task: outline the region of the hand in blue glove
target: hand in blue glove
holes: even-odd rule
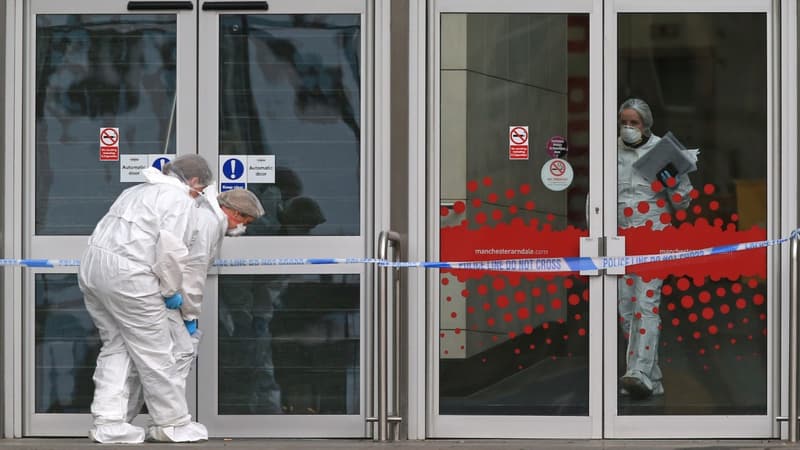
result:
[[[189,321],[184,320],[184,323],[186,327],[189,334],[190,335],[194,335],[197,330],[197,319]]]
[[[167,308],[172,310],[177,309],[181,306],[183,301],[181,293],[176,293],[169,297],[165,298],[165,304]]]
[[[675,177],[677,176],[677,171],[674,167],[672,163],[670,163],[660,170],[657,175],[657,179],[662,183],[664,187],[669,188],[675,187],[677,181]]]

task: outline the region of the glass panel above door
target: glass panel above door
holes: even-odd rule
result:
[[[44,14],[36,16],[35,119],[36,188],[35,231],[36,235],[88,235],[119,193],[132,184],[121,181],[120,160],[103,153],[101,128],[117,128],[116,154],[174,154],[176,150],[175,124],[176,116],[176,15],[71,14]]]
[[[362,134],[361,105],[361,27],[359,15],[341,14],[311,15],[220,15],[219,65],[219,155],[273,156],[274,181],[247,182],[247,188],[259,195],[266,212],[265,216],[248,227],[247,235],[285,235],[358,236],[360,232],[360,173]]]

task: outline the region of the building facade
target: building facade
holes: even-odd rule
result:
[[[228,238],[208,280],[200,326],[205,335],[187,393],[193,414],[216,437],[382,437],[396,433],[402,438],[786,438],[790,380],[790,238],[797,227],[798,7],[793,0],[335,0],[203,1],[7,0],[0,5],[2,181],[2,307],[0,311],[0,430],[5,437],[84,436],[91,422],[92,374],[100,342],[77,285],[77,261],[97,221],[122,190],[142,180],[141,170],[190,152],[204,156],[224,189],[245,188],[257,193],[267,213],[242,237]],[[631,148],[618,143],[620,104],[631,97],[645,100],[653,114],[648,133],[665,138],[650,162],[630,165]],[[653,395],[640,399],[620,381],[633,370],[648,371]],[[436,262],[484,262],[466,268]],[[414,263],[385,266],[375,259]],[[380,334],[387,320],[395,334]],[[655,168],[671,175],[659,182]]]

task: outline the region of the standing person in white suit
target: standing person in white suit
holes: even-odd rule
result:
[[[191,420],[174,355],[167,309],[178,309],[182,303],[181,289],[185,268],[184,259],[197,234],[197,203],[194,198],[212,182],[212,174],[205,160],[196,154],[177,157],[169,166],[168,175],[163,175],[154,169],[145,171],[146,181],[123,191],[96,227],[81,260],[78,279],[87,309],[99,331],[102,344],[94,375],[95,391],[91,409],[94,420],[88,436],[93,440],[102,443],[140,443],[145,439],[145,430],[126,422],[129,396],[127,385],[129,377],[136,372],[141,377],[144,397],[154,425],[151,429],[163,442],[193,442],[207,439],[207,430],[204,426]]]
[[[676,177],[664,176],[661,180],[664,189],[657,190],[633,168],[633,164],[652,149],[661,138],[651,133],[653,118],[649,105],[641,99],[631,98],[622,103],[618,112],[619,125],[618,152],[618,178],[617,217],[618,227],[622,229],[646,226],[655,232],[672,225],[660,222],[661,214],[686,208],[690,201],[691,182],[685,173]],[[646,279],[633,273],[620,278],[618,282],[618,307],[623,331],[629,338],[626,355],[626,371],[621,380],[621,393],[636,399],[643,399],[655,395],[663,395],[662,373],[658,363],[660,324],[659,309],[662,280],[657,278]]]

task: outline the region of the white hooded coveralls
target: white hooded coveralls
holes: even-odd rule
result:
[[[128,378],[137,371],[143,384],[143,394],[153,421],[157,426],[182,426],[190,423],[185,395],[172,351],[172,341],[164,298],[175,294],[183,284],[184,261],[195,235],[197,216],[196,202],[190,196],[186,185],[174,177],[162,175],[154,169],[146,169],[146,182],[124,190],[96,227],[81,260],[78,281],[88,311],[98,329],[102,344],[94,374],[95,391],[91,409],[95,424],[90,434],[102,441],[104,435],[114,442],[140,441],[139,436],[113,436],[124,429],[130,393],[127,388]]]
[[[662,373],[658,364],[658,352],[660,317],[658,310],[660,302],[662,280],[655,278],[645,281],[639,276],[630,273],[618,280],[618,308],[621,319],[622,330],[629,338],[626,356],[627,368],[626,376],[632,376],[639,379],[652,390],[658,391],[661,386]],[[688,206],[691,199],[688,193],[693,189],[687,174],[678,176],[676,185],[671,188],[666,187],[659,192],[654,191],[652,185],[633,168],[633,163],[652,149],[661,138],[652,134],[645,144],[637,148],[628,147],[618,137],[618,171],[617,224],[622,229],[645,226],[654,231],[661,230],[671,225],[660,222],[661,214],[667,212],[673,213]],[[648,206],[647,212],[641,213],[639,207],[640,202],[646,202]],[[665,201],[664,207],[657,206],[659,198]],[[633,214],[625,215],[626,208],[632,208]],[[672,197],[678,193],[682,198],[678,202]]]
[[[200,316],[205,285],[208,272],[219,253],[227,228],[227,217],[218,204],[215,185],[210,185],[197,200],[198,204],[196,211],[196,236],[188,250],[188,255],[183,259],[184,267],[182,291],[184,300],[180,310],[168,311],[171,333],[174,342],[173,353],[178,369],[178,375],[184,391],[193,360],[197,355],[198,347],[202,334],[200,330],[190,337],[183,321],[197,320]],[[144,400],[141,394],[141,382],[135,375],[128,379],[128,390],[131,394],[131,401],[128,408],[127,421],[132,421],[141,409]]]

